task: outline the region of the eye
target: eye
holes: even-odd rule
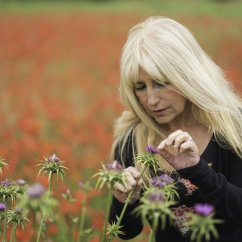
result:
[[[137,82],[134,87],[134,88],[136,91],[143,90],[146,88],[146,84],[142,82]]]
[[[153,83],[154,81],[154,86],[156,86],[158,88],[165,88],[168,84],[168,82],[159,82],[154,80]]]

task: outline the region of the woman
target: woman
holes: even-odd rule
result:
[[[225,222],[217,227],[220,239],[209,241],[232,242],[240,242],[242,237],[242,111],[242,101],[227,81],[222,71],[208,56],[201,48],[188,29],[174,20],[163,17],[151,17],[143,22],[138,24],[131,29],[121,57],[121,76],[120,89],[121,99],[127,109],[116,122],[115,129],[115,140],[112,152],[112,158],[120,162],[126,167],[125,172],[128,181],[127,185],[116,184],[113,193],[113,199],[110,216],[110,221],[114,221],[121,211],[128,194],[133,188],[135,192],[121,223],[124,234],[119,236],[123,239],[131,239],[141,233],[143,226],[140,217],[135,216],[132,212],[139,204],[143,184],[148,184],[152,175],[150,171],[146,172],[142,181],[139,168],[133,158],[144,151],[144,147],[150,144],[156,146],[160,150],[159,165],[161,170],[170,174],[179,174],[177,181],[180,197],[179,203],[172,209],[177,216],[177,218],[172,225],[167,224],[164,230],[157,229],[156,241],[169,242],[182,242],[189,241],[189,227],[185,229],[179,223],[179,217],[196,203],[207,203],[213,205],[216,210],[216,216]],[[179,214],[175,213],[179,210]]]

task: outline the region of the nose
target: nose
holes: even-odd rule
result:
[[[157,90],[154,88],[148,88],[147,91],[147,99],[148,105],[155,105],[159,102],[160,98],[159,95],[158,90]]]

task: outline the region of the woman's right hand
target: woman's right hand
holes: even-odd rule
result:
[[[131,203],[133,203],[139,199],[141,191],[142,185],[142,181],[140,172],[134,167],[130,166],[124,170],[124,173],[126,177],[126,184],[124,185],[119,183],[115,183],[114,185],[113,194],[116,199],[122,203],[126,203],[125,202],[130,192],[134,189],[133,195],[131,199]]]

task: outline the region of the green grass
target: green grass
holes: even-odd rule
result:
[[[33,1],[21,0],[0,0],[0,12],[11,13],[19,12],[24,13],[32,13],[47,12],[60,11],[64,12],[83,11],[92,11],[116,13],[125,12],[148,14],[155,14],[159,15],[163,14],[200,15],[211,15],[225,17],[235,17],[242,18],[242,0],[118,0],[101,0],[70,1],[38,0]]]

